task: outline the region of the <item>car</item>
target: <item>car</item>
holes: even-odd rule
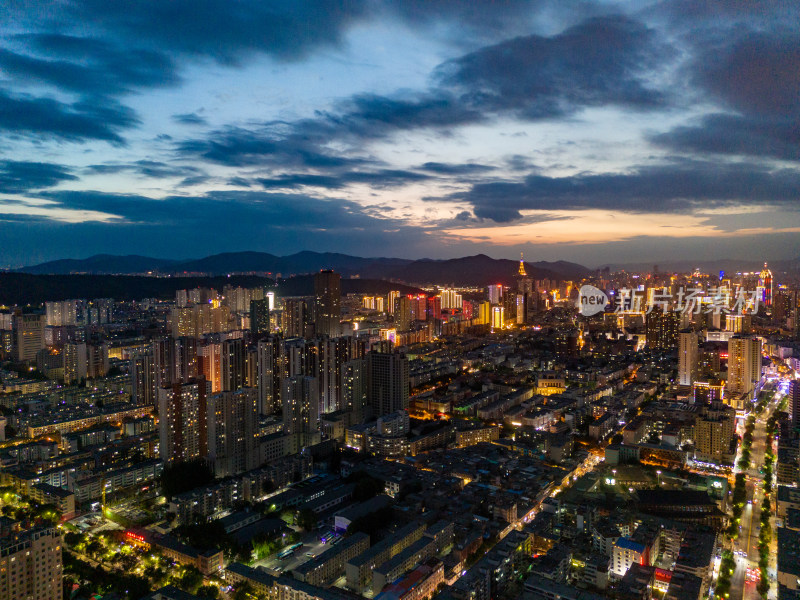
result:
[[[310,558],[314,558],[315,556],[312,552],[308,552],[307,551],[306,556]]]

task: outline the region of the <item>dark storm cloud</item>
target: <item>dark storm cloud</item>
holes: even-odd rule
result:
[[[311,248],[322,250],[335,246],[342,250],[356,253],[366,247],[392,247],[399,253],[411,243],[428,244],[428,236],[419,228],[405,226],[400,220],[380,219],[366,214],[359,204],[339,199],[320,199],[304,195],[246,191],[230,192],[217,191],[202,195],[172,196],[156,200],[139,195],[112,194],[92,191],[42,193],[38,196],[57,202],[58,206],[66,209],[99,211],[122,218],[109,224],[52,225],[53,235],[64,236],[75,235],[75,231],[93,231],[95,236],[86,238],[88,245],[98,240],[117,239],[117,249],[147,246],[153,252],[174,253],[176,247],[189,254],[207,255],[215,243],[230,250],[231,240],[245,240],[242,245],[252,250],[254,241],[259,249],[284,252]],[[197,231],[214,231],[212,238],[197,235]]]
[[[759,156],[795,161],[800,160],[800,122],[790,118],[750,117],[728,114],[713,114],[702,118],[699,124],[677,127],[665,133],[652,136],[651,140],[655,143],[679,151],[699,153],[710,153]]]
[[[374,188],[382,188],[399,186],[431,179],[429,175],[406,170],[394,169],[379,169],[374,171],[348,171],[336,176],[331,175],[297,174],[286,175],[274,178],[261,178],[257,180],[265,189],[287,189],[307,186],[312,187],[319,187],[331,189],[339,189],[351,184],[367,184]]]
[[[495,167],[487,165],[471,163],[456,164],[435,162],[426,162],[418,167],[419,169],[443,175],[475,175],[489,172],[495,170]]]
[[[363,1],[319,0],[305,3],[252,1],[231,3],[224,0],[133,0],[113,2],[103,0],[45,1],[34,7],[26,2],[12,2],[0,11],[0,26],[9,31],[29,31],[6,39],[0,53],[0,68],[11,83],[19,87],[35,83],[48,85],[60,91],[81,95],[76,104],[61,104],[47,96],[13,96],[0,91],[0,130],[74,141],[93,139],[122,143],[121,130],[137,125],[138,119],[132,111],[110,100],[141,89],[172,85],[179,81],[178,67],[171,57],[210,57],[222,63],[233,64],[258,52],[289,60],[301,58],[312,50],[339,43],[343,31],[366,12]]]
[[[195,113],[188,113],[184,114],[173,115],[173,119],[174,121],[180,124],[189,125],[206,125],[207,123],[206,119],[199,115]]]
[[[435,32],[438,37],[446,40],[458,47],[475,47],[479,44],[529,34],[535,26],[552,28],[558,24],[570,24],[608,11],[608,7],[590,0],[473,0],[461,2],[450,0],[386,0],[382,3],[391,19],[398,16],[416,29],[426,27]]]
[[[371,94],[361,94],[338,104],[338,113],[325,114],[328,127],[340,128],[342,134],[366,137],[378,137],[400,130],[432,127],[437,128],[466,124],[482,121],[484,117],[479,110],[465,104],[446,90],[436,90],[432,93],[418,94],[405,93],[396,97],[390,97]],[[314,127],[316,123],[306,121],[300,125]]]
[[[519,25],[520,19],[527,23],[535,8],[546,3],[540,1],[526,0],[472,0],[468,2],[454,2],[450,0],[387,0],[386,6],[410,22],[420,24],[435,23],[444,20],[450,20],[479,29],[487,29],[495,31],[507,31],[509,26]]]
[[[45,138],[57,138],[70,141],[84,141],[88,139],[103,140],[122,145],[124,142],[118,131],[137,125],[138,119],[131,110],[113,101],[104,99],[84,100],[72,103],[65,103],[51,98],[17,94],[13,95],[0,88],[0,129],[8,132],[32,135]]]
[[[196,224],[201,223],[210,228],[218,222],[245,221],[252,218],[269,219],[270,225],[299,231],[317,228],[339,228],[353,226],[373,226],[377,220],[362,213],[359,205],[343,200],[324,200],[303,195],[237,191],[216,191],[194,196],[171,196],[161,199],[152,199],[144,196],[131,194],[115,194],[91,191],[42,192],[41,197],[58,202],[63,208],[98,211],[116,215],[130,222],[135,222],[164,225]]]
[[[178,185],[178,187],[185,187],[199,185],[210,181],[213,179],[209,176],[205,175],[194,175],[184,178]]]
[[[792,33],[755,33],[748,28],[734,30],[727,38],[716,36],[710,41],[696,44],[696,56],[690,67],[692,82],[697,90],[729,112],[706,115],[697,123],[684,125],[651,137],[654,142],[676,150],[691,152],[747,155],[792,160],[800,160],[800,35]]]
[[[800,116],[800,35],[779,36],[753,33],[722,47],[712,46],[706,49],[698,62],[696,78],[697,83],[718,99],[733,109],[745,114],[767,116]]]
[[[627,174],[586,174],[567,177],[548,177],[540,175],[531,175],[521,182],[497,182],[476,184],[468,191],[451,195],[445,199],[472,204],[474,216],[500,222],[508,222],[522,219],[522,210],[571,210],[600,209],[647,213],[692,212],[704,209],[757,203],[770,205],[779,204],[787,208],[798,209],[797,200],[800,196],[800,173],[790,169],[770,170],[755,165],[685,162],[675,164],[639,168]]]
[[[287,123],[267,123],[255,128],[229,127],[209,133],[206,138],[190,139],[178,144],[178,151],[187,156],[201,156],[210,161],[230,166],[258,165],[291,168],[299,167],[335,170],[355,168],[372,163],[371,159],[358,156],[351,151],[362,146],[365,139],[379,139],[399,130],[430,127],[447,127],[480,121],[482,117],[479,112],[460,106],[451,96],[426,94],[416,95],[406,94],[403,99],[364,94],[355,96],[339,103],[336,112],[320,113],[317,118]],[[330,148],[333,143],[348,144],[348,152]]]
[[[190,157],[199,155],[209,161],[229,166],[263,165],[268,166],[338,169],[346,167],[356,167],[369,162],[363,159],[343,156],[324,147],[325,141],[321,135],[301,135],[281,132],[279,127],[267,126],[252,130],[236,127],[231,127],[212,132],[207,138],[187,140],[178,145],[178,152]]]
[[[34,10],[25,2],[13,3],[4,11],[8,24],[22,24],[28,27],[64,30],[80,29],[83,24],[91,24],[92,29],[131,45],[187,55],[209,57],[224,63],[233,63],[254,52],[261,52],[286,59],[297,59],[318,48],[338,44],[344,30],[366,13],[367,3],[362,0],[315,0],[303,2],[264,2],[260,0],[245,0],[234,2],[223,0],[121,0],[114,1],[96,0],[45,1]]]
[[[353,154],[362,149],[365,141],[385,138],[400,131],[431,128],[446,132],[458,126],[487,122],[497,116],[514,116],[526,119],[555,118],[573,114],[582,108],[614,104],[640,109],[652,109],[664,105],[664,95],[645,84],[645,78],[660,53],[666,51],[652,30],[627,18],[615,16],[590,20],[553,37],[527,36],[494,45],[441,65],[436,71],[435,86],[424,92],[406,92],[392,96],[361,94],[339,101],[332,110],[318,113],[315,118],[288,123],[267,123],[258,128],[231,127],[209,133],[207,138],[184,141],[179,146],[180,152],[230,166],[258,165],[288,168],[304,167],[334,170],[359,167],[370,160]],[[339,144],[337,151],[330,150],[333,144]]]
[[[97,174],[113,174],[125,172],[135,173],[142,176],[156,178],[183,177],[198,176],[203,174],[201,169],[194,167],[182,165],[174,165],[164,162],[149,160],[141,160],[131,163],[112,163],[91,165],[86,169],[88,173]]]
[[[294,174],[290,175],[285,175],[273,178],[260,178],[255,180],[266,189],[292,189],[300,187],[321,187],[329,189],[338,189],[346,185],[339,177],[335,176],[308,174]]]
[[[800,5],[790,0],[759,0],[756,4],[750,0],[665,0],[655,5],[647,7],[643,12],[659,17],[667,17],[673,27],[686,28],[693,31],[703,27],[712,27],[716,29],[744,24],[749,27],[770,28],[797,28],[800,24]]]
[[[9,194],[20,193],[54,186],[63,181],[73,181],[79,179],[63,166],[49,163],[3,160],[0,163],[0,192]]]
[[[438,67],[438,76],[442,85],[459,94],[468,105],[491,111],[509,111],[523,118],[536,119],[568,115],[583,107],[614,105],[648,109],[663,106],[665,102],[664,94],[646,83],[652,69],[669,56],[671,50],[659,41],[655,31],[626,17],[612,16],[594,18],[552,37],[534,35],[515,38],[474,52]]]
[[[119,102],[119,97],[141,89],[175,84],[179,80],[174,62],[160,52],[124,47],[92,37],[81,37],[51,33],[41,34],[12,35],[10,41],[23,49],[0,48],[0,68],[12,93],[0,90],[0,131],[19,132],[41,138],[57,138],[70,141],[103,140],[123,145],[122,132],[139,124],[139,119],[133,111]],[[72,100],[56,99],[49,93],[40,91],[43,85],[57,95],[65,93],[71,95]],[[37,91],[23,94],[19,90],[29,90],[34,85]]]
[[[645,109],[663,106],[666,101],[662,93],[645,84],[652,68],[669,55],[670,50],[659,41],[654,31],[625,17],[613,16],[592,19],[552,37],[533,35],[520,37],[487,47],[441,65],[435,71],[435,86],[426,93],[389,97],[363,93],[339,103],[334,112],[321,115],[321,119],[304,121],[296,125],[302,131],[326,130],[340,136],[380,137],[398,130],[422,128],[445,128],[486,121],[496,115],[511,115],[533,120],[570,115],[583,108],[613,104]]]
[[[15,39],[34,49],[38,56],[19,53],[6,49],[0,49],[0,69],[20,84],[35,81],[51,85],[59,89],[95,96],[118,96],[142,88],[163,86],[175,84],[179,79],[173,61],[160,52],[130,48],[122,48],[98,39],[52,34],[19,36]]]

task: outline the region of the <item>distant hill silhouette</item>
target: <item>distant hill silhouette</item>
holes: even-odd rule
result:
[[[309,275],[289,278],[277,282],[268,278],[242,275],[205,277],[157,277],[122,275],[37,275],[25,273],[0,273],[0,304],[11,306],[37,305],[43,302],[79,298],[91,299],[107,297],[122,301],[139,300],[144,298],[173,299],[177,290],[204,287],[214,288],[221,292],[225,285],[248,287],[269,287],[279,296],[300,296],[313,295],[313,276]],[[419,289],[386,281],[365,279],[342,279],[342,294],[356,293],[363,294],[385,294],[394,289],[407,293],[417,293]]]
[[[68,274],[142,274],[150,272],[164,274],[201,274],[211,276],[248,273],[287,276],[313,273],[321,269],[334,269],[345,277],[392,280],[413,285],[444,284],[483,286],[493,283],[512,284],[518,269],[518,261],[503,259],[494,259],[483,254],[455,259],[439,260],[426,259],[414,260],[391,258],[366,258],[334,253],[303,252],[283,257],[261,252],[238,252],[218,254],[195,260],[172,260],[133,256],[98,255],[85,259],[69,259],[53,261],[19,269],[20,273],[61,275]],[[559,262],[525,262],[528,275],[535,279],[579,279],[590,271],[586,268],[575,263]]]
[[[169,272],[171,266],[179,261],[154,258],[136,255],[117,256],[115,255],[101,254],[84,259],[64,259],[52,261],[20,269],[17,271],[34,274],[72,274],[76,273],[99,274],[125,274],[155,272],[164,271]]]

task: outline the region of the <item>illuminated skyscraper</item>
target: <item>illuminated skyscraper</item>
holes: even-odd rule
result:
[[[62,587],[62,539],[60,530],[56,528],[40,528],[13,532],[0,538],[0,597],[8,599],[30,600],[61,600],[64,595]]]
[[[410,330],[413,321],[412,304],[411,298],[407,296],[401,296],[397,301],[394,317],[394,321],[397,331],[406,331]]]
[[[87,377],[87,346],[83,341],[76,343],[69,343],[64,345],[63,353],[64,363],[64,380],[67,385],[79,382]]]
[[[441,301],[441,309],[448,309],[461,308],[463,300],[461,295],[453,289],[444,288],[440,293]]]
[[[368,400],[372,413],[371,417],[375,418],[401,410],[408,409],[409,401],[409,366],[408,359],[404,354],[377,352],[367,353],[368,369]]]
[[[698,367],[698,337],[695,332],[686,330],[679,333],[679,384],[687,386],[692,385],[696,379]]]
[[[319,340],[317,344],[319,359],[316,366],[316,372],[311,374],[319,379],[320,414],[331,412],[343,408],[343,400],[341,396],[342,388],[343,367],[348,358],[348,337]]]
[[[284,427],[287,434],[311,433],[317,431],[320,412],[319,407],[319,390],[317,378],[308,376],[293,376],[283,381],[282,394],[282,402]]]
[[[751,323],[752,319],[750,314],[728,314],[726,317],[726,330],[739,334],[749,333],[751,329]]]
[[[672,311],[664,312],[660,310],[654,310],[646,315],[646,338],[647,344],[651,349],[664,350],[676,349],[678,342],[678,333],[680,329],[681,319],[681,313],[678,311]]]
[[[481,302],[478,308],[478,323],[483,325],[487,325],[491,324],[492,314],[492,307],[490,302]]]
[[[730,448],[734,433],[736,413],[733,408],[719,402],[715,402],[702,409],[695,421],[695,456],[697,460],[708,462],[723,463],[725,454],[730,454]]]
[[[515,322],[518,324],[523,324],[526,322],[527,314],[527,303],[525,294],[516,294],[515,299],[516,299],[515,312]]]
[[[494,306],[491,310],[491,325],[492,329],[502,329],[504,325],[505,321],[505,309],[501,306]]]
[[[315,300],[315,329],[317,335],[325,335],[331,337],[339,337],[341,333],[341,275],[331,270],[322,270],[314,276]]]
[[[422,294],[411,297],[411,302],[412,320],[421,321],[427,320],[427,295]]]
[[[386,312],[391,315],[393,315],[395,311],[396,307],[396,302],[401,295],[400,291],[390,291],[387,296],[387,301]]]
[[[427,314],[428,320],[441,320],[442,316],[442,308],[444,308],[442,304],[443,298],[440,296],[432,296],[427,299]],[[459,308],[461,303],[459,294]]]
[[[256,438],[258,431],[258,391],[253,388],[243,388],[236,391],[228,391],[209,395],[207,402],[207,419],[208,429],[209,459],[213,465],[216,477],[225,477],[253,469],[259,465],[259,456],[256,450]]]
[[[270,315],[269,298],[250,301],[250,328],[253,336],[260,337],[270,332]]]
[[[283,300],[282,323],[283,334],[288,338],[310,336],[313,322],[311,301],[304,298],[287,298]]]
[[[800,424],[800,380],[793,380],[790,384],[788,393],[787,393],[790,416],[794,427],[797,428]]]
[[[280,400],[283,363],[281,339],[277,336],[270,336],[258,342],[258,373],[259,413],[269,415],[281,412],[281,404]]]
[[[228,339],[221,344],[220,367],[221,391],[235,391],[245,386],[246,366],[246,347],[243,339]]]
[[[207,401],[210,391],[210,383],[201,378],[187,383],[177,383],[169,387],[159,389],[158,394],[159,416],[159,451],[161,460],[165,462],[178,462],[207,457],[208,451]]]
[[[199,355],[200,367],[202,374],[210,384],[210,389],[213,394],[222,391],[221,361],[222,359],[222,344],[213,342],[202,346],[199,350]]]
[[[771,272],[768,268],[765,261],[764,267],[759,276],[758,285],[758,289],[760,302],[767,307],[771,307],[773,303],[773,276]]]
[[[153,356],[151,351],[143,351],[132,356],[130,369],[131,377],[131,399],[133,403],[144,405],[154,405],[156,396],[155,375]]]
[[[352,423],[359,423],[363,421],[367,407],[368,391],[368,362],[367,358],[355,358],[345,363],[343,367],[342,404],[342,408],[352,412]]]
[[[44,346],[44,336],[45,316],[36,314],[18,314],[14,319],[15,340],[16,360],[20,362],[31,361],[36,360],[36,355]]]
[[[503,284],[495,284],[488,287],[488,292],[489,302],[494,305],[501,304],[503,297]]]
[[[109,369],[108,347],[104,342],[97,344],[90,344],[86,346],[87,372],[86,376],[90,379],[97,379],[105,376]]]
[[[760,338],[738,335],[731,338],[728,342],[728,391],[732,394],[748,394],[753,391],[755,384],[761,379],[762,365],[761,349],[762,345]]]

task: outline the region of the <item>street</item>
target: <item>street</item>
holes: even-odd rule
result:
[[[766,421],[783,396],[782,391],[777,391],[773,400],[764,412],[756,419],[752,442],[750,467],[747,472],[747,482],[746,487],[748,503],[743,510],[740,534],[732,547],[736,556],[736,570],[732,578],[730,600],[757,600],[760,596],[757,591],[757,581],[754,577],[748,582],[746,576],[748,568],[757,574],[759,561],[758,542],[760,531],[760,516],[763,494],[761,487],[763,480],[760,470],[763,465],[766,448]],[[770,562],[769,571],[771,578],[775,578],[777,545],[774,534],[770,549]],[[776,582],[772,580],[769,592],[769,598],[777,598]],[[740,433],[745,430],[742,425]]]

